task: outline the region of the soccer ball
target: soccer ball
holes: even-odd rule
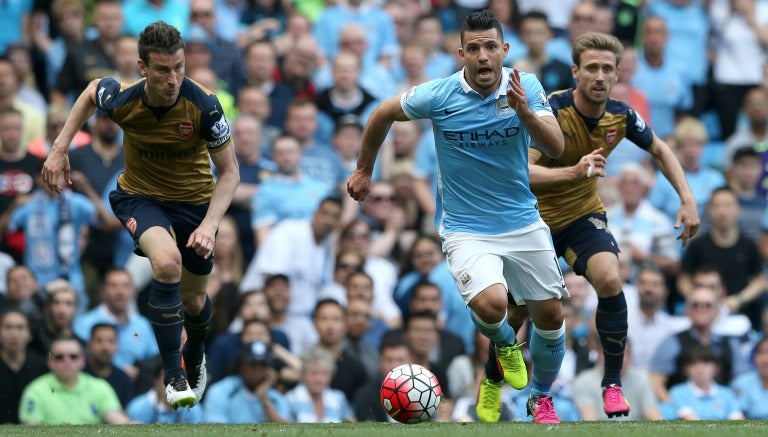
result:
[[[436,414],[442,395],[442,390],[439,382],[431,371],[417,364],[403,364],[393,369],[386,375],[381,384],[380,395],[381,404],[390,417],[402,423],[418,423],[431,420]]]

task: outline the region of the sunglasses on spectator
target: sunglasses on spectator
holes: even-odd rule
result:
[[[370,233],[352,232],[348,232],[350,233],[346,233],[342,236],[345,238],[354,239],[366,239],[370,238]]]
[[[205,18],[209,17],[213,15],[212,11],[206,10],[208,11],[192,11],[191,14],[191,18],[201,18],[205,17]]]
[[[81,355],[76,353],[72,353],[68,354],[52,354],[51,358],[55,361],[63,361],[67,358],[68,358],[73,361],[78,359],[82,356]]]
[[[712,302],[692,302],[691,301],[690,306],[695,309],[711,309],[715,307],[715,304]]]
[[[394,201],[394,196],[392,195],[371,195],[370,200],[373,202],[379,202],[386,201],[390,202]]]
[[[356,269],[360,268],[360,265],[359,264],[351,263],[341,263],[337,265],[337,268],[350,269]]]

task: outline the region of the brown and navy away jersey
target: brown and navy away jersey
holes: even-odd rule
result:
[[[553,93],[548,99],[565,139],[565,150],[558,159],[549,158],[532,144],[533,154],[539,158],[531,162],[550,168],[569,167],[577,164],[582,156],[602,147],[602,155],[607,157],[624,137],[649,152],[658,140],[652,130],[636,112],[623,102],[609,99],[604,114],[598,119],[587,118],[579,113],[574,104],[573,89]],[[593,177],[572,184],[543,189],[534,189],[541,215],[554,233],[561,230],[575,220],[587,214],[606,212],[597,192],[598,177]]]
[[[208,152],[215,153],[231,145],[230,129],[220,104],[215,95],[188,78],[183,79],[178,100],[171,108],[150,108],[143,101],[145,79],[129,84],[121,84],[111,78],[105,78],[97,85],[96,106],[105,111],[124,131],[125,170],[118,180],[120,187],[128,193],[139,194],[166,201],[178,201],[193,204],[202,204],[210,202],[214,183]]]

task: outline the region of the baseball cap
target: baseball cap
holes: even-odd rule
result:
[[[272,357],[270,351],[270,345],[261,341],[256,341],[244,344],[240,348],[240,361],[245,364],[262,363],[269,365],[272,363]]]

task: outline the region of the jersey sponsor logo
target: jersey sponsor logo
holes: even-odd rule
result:
[[[137,222],[135,218],[131,217],[126,221],[125,226],[131,234],[132,235],[134,235],[136,231],[137,226]]]
[[[638,131],[642,131],[646,129],[646,124],[644,120],[640,115],[640,114],[635,111],[633,111],[635,114],[636,118],[635,127],[636,127]]]
[[[193,133],[194,127],[193,129],[193,124],[189,121],[181,121],[179,127],[179,131],[182,137],[187,138]]]
[[[508,138],[516,136],[520,132],[520,127],[509,127],[502,129],[489,129],[481,131],[443,131],[443,138],[447,141],[455,144],[461,148],[477,148],[486,147],[505,146],[509,144]]]
[[[223,114],[220,119],[216,122],[214,124],[211,129],[213,137],[218,140],[227,138],[229,135],[229,126]]]
[[[461,109],[448,110],[450,109],[445,109],[444,111],[445,115],[450,115],[455,113],[459,111]]]
[[[496,113],[497,117],[502,118],[508,118],[516,115],[516,111],[509,105],[507,97],[504,96],[497,100],[496,105]]]
[[[617,138],[617,130],[615,129],[608,129],[606,135],[606,140],[609,146],[614,146],[615,143]]]

